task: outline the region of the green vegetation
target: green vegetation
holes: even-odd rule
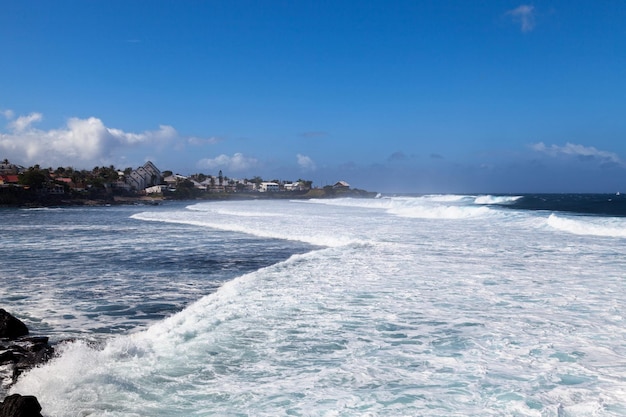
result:
[[[2,172],[0,172],[0,206],[37,206],[88,205],[142,202],[153,202],[165,199],[180,200],[264,199],[288,198],[374,197],[375,193],[344,187],[327,186],[323,188],[313,188],[313,181],[300,179],[294,182],[274,180],[270,181],[280,185],[280,191],[259,192],[261,184],[267,182],[257,175],[250,179],[236,180],[224,175],[221,171],[215,176],[198,173],[189,177],[177,176],[176,182],[169,182],[167,187],[162,192],[148,195],[142,190],[132,190],[126,181],[134,170],[130,167],[120,171],[112,165],[107,167],[95,167],[91,170],[76,170],[72,167],[42,168],[38,165],[27,168],[17,167],[5,159],[2,163]],[[172,171],[167,170],[162,172],[163,178],[173,176]],[[156,178],[152,178],[152,183],[156,183]]]

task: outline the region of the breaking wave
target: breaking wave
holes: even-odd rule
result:
[[[622,218],[583,217],[562,217],[552,213],[547,219],[546,223],[553,228],[562,231],[578,235],[585,235],[609,237],[626,238],[626,220]]]
[[[477,204],[491,205],[492,204],[506,204],[513,203],[518,200],[522,198],[522,196],[501,196],[485,195],[483,196],[479,196],[475,198],[474,202]]]
[[[388,213],[399,217],[429,219],[445,219],[449,220],[479,218],[494,214],[492,210],[484,205],[477,206],[474,202],[474,197],[462,195],[424,195],[426,196],[412,197],[398,196],[373,199],[354,199],[346,198],[309,200],[305,203],[347,207],[354,207],[384,210]]]

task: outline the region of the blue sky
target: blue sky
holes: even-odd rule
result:
[[[578,192],[613,192],[626,190],[626,11],[623,0],[589,1],[302,1],[25,0],[1,2],[0,17],[0,156],[20,165],[63,166],[90,169],[96,166],[136,167],[151,159],[160,169],[186,174],[201,172],[239,178],[258,176],[268,179],[309,179],[319,186],[345,180],[355,187],[384,192],[465,193]]]

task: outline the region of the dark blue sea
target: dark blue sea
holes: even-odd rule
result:
[[[616,194],[528,194],[522,196],[514,201],[502,204],[503,207],[507,207],[518,210],[536,210],[560,212],[597,216],[613,216],[622,217],[626,216],[626,195]]]
[[[159,206],[122,206],[0,210],[0,306],[23,320],[34,334],[51,336],[59,356],[22,376],[10,391],[37,396],[47,416],[620,416],[626,414],[626,197],[618,195],[558,195],[453,195],[385,196],[369,199],[226,201],[165,203]]]

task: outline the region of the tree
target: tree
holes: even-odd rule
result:
[[[27,187],[30,187],[34,189],[42,189],[48,181],[49,177],[49,172],[39,168],[39,165],[35,165],[34,167],[30,167],[27,171],[19,175],[19,183]]]
[[[193,182],[187,179],[185,179],[177,184],[176,190],[174,192],[172,196],[176,199],[190,199],[198,197],[198,190],[194,188]]]

